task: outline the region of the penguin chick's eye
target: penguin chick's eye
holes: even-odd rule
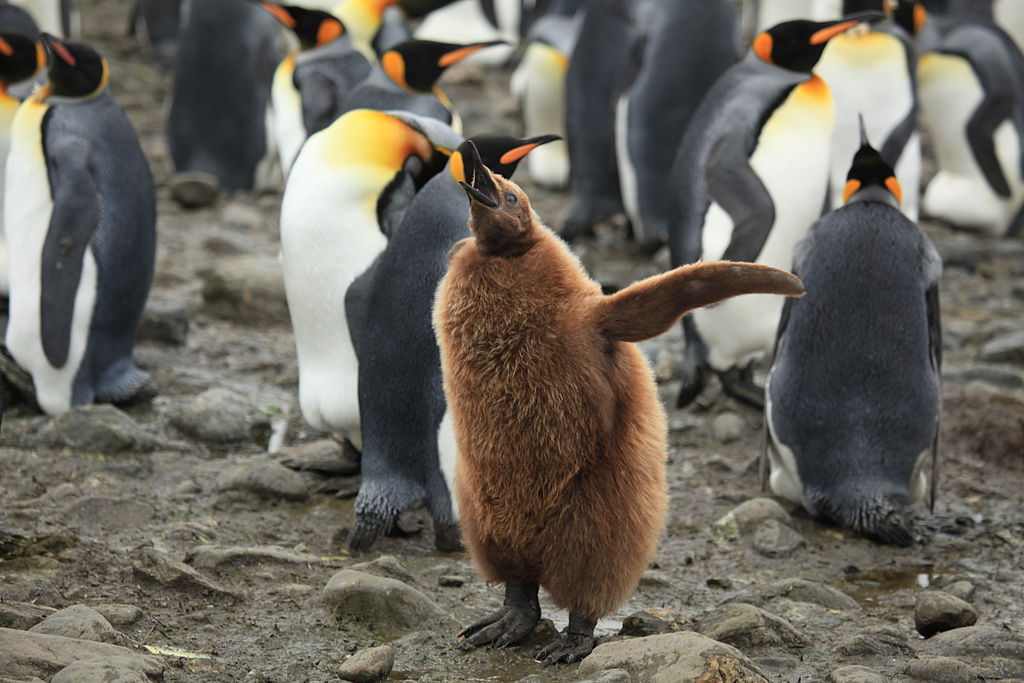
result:
[[[505,201],[509,204],[514,206],[518,204],[518,197],[514,193],[508,192],[504,196]]]

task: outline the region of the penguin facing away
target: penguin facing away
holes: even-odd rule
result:
[[[912,24],[910,33],[898,24],[894,21],[883,22],[864,30],[850,31],[831,39],[813,71],[828,84],[835,102],[836,122],[832,140],[831,182],[830,186],[831,208],[843,206],[842,196],[850,159],[859,147],[858,115],[862,115],[869,137],[881,143],[880,154],[893,163],[904,193],[902,209],[912,221],[917,221],[921,171],[920,135],[917,131],[916,70],[917,55],[912,42],[916,27]],[[869,9],[893,13],[887,0],[845,0],[843,11],[846,15]],[[913,19],[918,3],[902,1],[903,8]]]
[[[4,193],[6,162],[11,143],[11,126],[22,98],[16,92],[20,90],[27,91],[45,66],[45,53],[42,43],[26,34],[4,31],[0,35],[0,296],[6,296],[9,291],[9,274],[7,244],[3,229]],[[0,7],[0,10],[12,10],[23,14],[22,10],[12,7]],[[23,19],[31,23],[31,17],[24,15]],[[4,18],[5,12],[0,12],[0,18]]]
[[[631,87],[619,96],[615,116],[617,158],[622,199],[637,242],[657,243],[667,238],[672,164],[688,122],[706,94],[721,74],[739,58],[739,17],[733,0],[712,0],[699,3],[651,3],[644,30],[647,35],[637,75]]]
[[[793,247],[825,207],[835,110],[828,84],[811,72],[830,39],[859,24],[854,18],[827,22],[796,21],[783,23],[757,36],[747,57],[724,73],[702,102],[683,137],[672,169],[674,200],[670,208],[669,241],[672,265],[676,266],[705,259],[741,260],[788,268]],[[744,402],[763,406],[763,390],[752,382],[749,364],[771,349],[782,303],[773,298],[756,295],[697,310],[682,322],[687,341],[679,406],[685,406],[701,392],[707,367],[717,372],[727,393]],[[885,17],[880,13],[869,15],[873,20]]]
[[[386,247],[372,265],[348,289],[345,302],[353,344],[359,364],[358,396],[362,439],[362,482],[356,504],[356,527],[348,543],[354,549],[367,549],[382,531],[391,526],[399,514],[424,500],[434,519],[435,545],[444,551],[460,548],[451,497],[456,447],[443,395],[439,354],[431,322],[434,293],[447,268],[447,254],[453,244],[468,235],[469,201],[458,182],[466,180],[464,159],[470,143],[465,141],[451,156],[446,168],[430,179],[414,197],[398,227],[390,234]],[[537,147],[554,140],[554,135],[527,139],[479,136],[472,138],[490,168],[508,178],[520,160]]]
[[[285,57],[275,71],[272,92],[275,131],[282,169],[287,173],[300,147],[308,136],[326,127],[340,115],[344,100],[354,87],[369,75],[371,68],[370,62],[353,45],[341,21],[329,13],[295,6],[284,6],[262,3],[283,25],[291,29],[299,39],[300,50]]]
[[[42,35],[50,53],[47,83],[22,104],[14,120],[5,194],[20,199],[5,205],[5,227],[12,255],[10,275],[10,318],[5,341],[15,361],[32,375],[39,405],[50,415],[93,402],[125,402],[136,398],[148,387],[147,378],[131,361],[134,339],[152,280],[155,256],[155,201],[153,180],[135,132],[106,89],[109,71],[106,61],[90,47]]]
[[[611,296],[603,296],[599,285],[588,278],[566,244],[540,223],[521,189],[487,170],[475,153],[463,158],[471,206],[469,226],[474,236],[457,243],[451,250],[449,269],[438,289],[433,319],[441,352],[444,386],[458,447],[455,488],[464,540],[484,579],[507,584],[504,608],[463,630],[462,650],[493,643],[496,648],[516,643],[532,631],[540,616],[537,591],[541,585],[570,613],[568,628],[536,657],[546,664],[578,661],[592,650],[595,620],[614,609],[634,588],[655,549],[666,511],[666,426],[650,367],[634,343],[662,333],[689,309],[743,293],[768,291],[797,297],[802,291],[798,278],[769,267],[736,263],[697,263],[637,283]]]
[[[277,162],[269,120],[271,87],[274,72],[283,55],[278,22],[256,3],[245,0],[204,0],[190,4],[186,13],[177,55],[167,127],[168,141],[175,172],[212,186],[208,192],[215,197],[217,185],[227,193],[272,185]]]
[[[348,438],[358,449],[362,446],[358,397],[358,360],[353,343],[346,293],[356,279],[370,267],[387,245],[388,237],[399,224],[425,169],[436,154],[432,141],[451,150],[462,141],[442,123],[402,112],[385,113],[371,110],[358,110],[342,115],[334,123],[309,138],[296,158],[283,195],[281,214],[281,250],[285,289],[295,336],[299,370],[299,403],[304,419],[316,429]]]
[[[903,546],[911,545],[913,538],[905,507],[926,498],[928,460],[933,471],[931,501],[934,505],[941,396],[941,333],[938,284],[942,268],[941,259],[927,236],[898,210],[902,192],[893,170],[868,143],[866,136],[852,163],[844,195],[847,204],[817,221],[795,250],[794,265],[809,293],[799,301],[786,301],[766,388],[766,418],[771,491],[803,506],[811,513],[880,541]]]
[[[933,141],[938,169],[925,191],[922,205],[925,214],[961,227],[1001,236],[1024,228],[1024,58],[1009,35],[986,19],[931,17],[921,35],[923,53],[918,63],[919,96],[921,107],[921,125]]]

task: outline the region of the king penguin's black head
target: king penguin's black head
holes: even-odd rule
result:
[[[886,162],[882,156],[868,141],[862,116],[860,120],[861,144],[853,159],[851,167],[848,173],[843,195],[844,202],[848,203],[856,197],[860,199],[893,202],[899,208],[902,198],[902,190],[891,165]]]
[[[100,93],[106,86],[109,75],[109,68],[105,60],[89,46],[79,43],[62,41],[44,32],[41,36],[49,52],[47,89],[54,95],[76,98],[86,98]]]
[[[344,32],[344,26],[338,18],[327,12],[289,5],[283,6],[267,2],[261,2],[262,7],[271,13],[280,23],[294,32],[298,38],[302,49],[309,49],[327,44],[341,36]]]
[[[757,35],[753,43],[753,51],[761,60],[793,71],[810,72],[816,64],[830,39],[856,26],[863,21],[878,21],[886,16],[879,12],[870,12],[857,15],[851,18],[825,22],[816,22],[805,20],[787,21]]]
[[[45,55],[42,44],[20,33],[2,32],[0,36],[0,81],[4,86],[24,81],[34,76],[45,65]]]
[[[917,35],[922,29],[927,21],[927,11],[922,3],[911,0],[897,0],[893,13],[893,17],[894,21],[912,36]]]
[[[505,44],[503,40],[468,44],[455,44],[413,39],[397,45],[383,54],[380,61],[382,67],[391,80],[404,88],[415,92],[428,93],[432,91],[436,82],[448,67],[481,50],[496,45]]]

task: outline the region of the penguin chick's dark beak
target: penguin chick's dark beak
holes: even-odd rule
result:
[[[50,34],[44,32],[40,34],[41,37],[50,51],[50,52],[70,66],[76,66],[77,61],[73,54],[57,38]]]
[[[463,154],[464,172],[465,176],[470,182],[460,181],[460,184],[467,193],[471,201],[475,200],[484,206],[493,209],[498,207],[498,190],[479,154],[476,145],[469,141],[468,146],[468,154]]]

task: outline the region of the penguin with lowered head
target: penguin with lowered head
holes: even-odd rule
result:
[[[31,374],[39,405],[50,415],[93,402],[126,402],[144,395],[149,378],[134,366],[132,357],[135,335],[151,285],[155,256],[155,197],[152,177],[135,131],[106,89],[110,71],[106,61],[91,47],[42,34],[49,52],[47,80],[19,109],[12,126],[12,144],[8,160],[5,195],[19,200],[6,203],[4,221],[10,252],[10,316],[5,343],[16,362]]]
[[[941,398],[941,334],[939,300],[940,257],[928,237],[899,210],[903,192],[892,168],[864,137],[852,163],[843,195],[846,205],[817,220],[795,250],[793,269],[802,279],[808,292],[801,300],[785,302],[766,388],[766,417],[771,488],[774,493],[804,506],[810,513],[879,541],[906,547],[914,541],[906,507],[927,497],[931,470],[931,500],[934,505]]]

